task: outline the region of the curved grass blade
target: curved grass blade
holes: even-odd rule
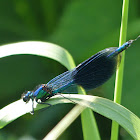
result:
[[[63,94],[63,96],[72,100],[78,104],[82,105],[84,107],[88,107],[92,109],[94,111],[110,119],[115,121],[121,125],[134,139],[140,139],[140,119],[134,114],[130,111],[124,107],[107,99],[102,98],[100,97],[88,95],[83,95],[73,94],[69,95]],[[32,110],[31,106],[31,102],[27,104],[22,101],[23,100],[19,100],[13,103],[12,103],[0,110],[0,128],[4,127],[6,125],[12,121],[16,119],[20,116]],[[56,95],[46,102],[54,105],[62,103],[72,103],[71,101],[66,99],[59,95]],[[45,139],[50,139],[48,138],[54,139],[59,137],[61,133],[61,129],[58,129],[62,127],[62,126],[59,125],[57,129],[55,136],[54,133],[49,133],[46,137]],[[44,105],[38,104],[36,102],[35,107],[36,110],[46,107],[48,105]],[[72,122],[73,117],[69,116],[69,118],[70,120],[65,122],[65,125],[61,124],[64,128],[71,119]]]
[[[110,119],[115,121],[119,124],[135,139],[140,139],[140,120],[137,116],[127,109],[121,105],[113,102],[113,101],[100,97],[88,95],[77,95],[71,94],[73,95],[63,95],[68,98],[69,98],[75,102],[85,107],[89,107],[90,108],[94,111]],[[67,103],[71,102],[61,97],[57,96],[52,99],[53,100],[57,100],[57,103],[61,103],[62,102]],[[45,140],[49,140],[50,137],[52,140],[58,138],[58,137],[55,137],[54,139],[54,133],[50,133],[43,139]],[[57,128],[57,135],[59,136],[59,125]],[[56,99],[57,97],[59,98],[58,100]]]
[[[68,51],[61,47],[57,45],[51,43],[36,41],[25,41],[27,42],[22,42],[10,44],[1,46],[0,49],[0,58],[6,57],[7,56],[23,54],[28,54],[42,56],[47,57],[53,59],[57,61],[66,67],[66,68],[71,69],[75,67],[74,61],[72,57],[68,52]]]
[[[75,67],[75,65],[72,57],[66,50],[62,48],[57,45],[50,43],[43,42],[37,41],[25,41],[27,42],[22,42],[5,45],[1,46],[0,49],[0,58],[1,58],[12,55],[26,54],[37,55],[47,57],[55,60],[59,62],[70,70],[71,69]],[[89,131],[83,131],[84,135],[84,137],[87,137],[89,135],[93,138],[99,140],[99,134],[96,122],[92,111],[92,114],[91,112],[88,108],[88,111],[86,111],[90,117],[90,119],[86,119],[88,118],[83,116],[86,116],[84,115],[83,114],[82,121],[83,128],[87,128],[87,123],[91,125],[89,126],[88,127],[91,130]],[[17,118],[31,111],[30,109],[31,105],[29,102],[28,106],[29,105],[27,110],[23,110],[18,112],[12,116],[7,115],[3,115],[5,114],[3,111],[0,118],[5,118],[0,121],[0,128],[4,127],[6,125]],[[73,117],[74,118],[76,119],[84,109],[79,106],[79,108],[75,107],[73,110],[78,110],[73,113],[69,112],[67,116],[71,116],[72,113]],[[16,106],[18,106],[18,104],[16,105],[17,102],[16,101],[14,106],[9,106],[9,114],[13,108],[11,107],[14,107],[16,110]],[[78,114],[79,110],[80,107],[81,108],[81,112],[79,113]],[[63,130],[64,131],[68,126],[63,129]],[[93,133],[91,134],[90,132],[91,131],[95,133]],[[22,101],[20,101],[22,107]],[[80,93],[83,93],[84,95],[84,91]],[[10,119],[5,119],[8,117]],[[6,109],[7,113],[8,114],[8,110],[7,111]],[[97,133],[96,134],[96,135],[93,134]],[[84,126],[83,124],[84,121]],[[95,128],[93,129],[90,128]],[[1,109],[0,111],[1,113]]]

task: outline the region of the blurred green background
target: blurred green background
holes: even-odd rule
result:
[[[108,0],[104,1],[92,0],[46,0],[0,0],[0,45],[16,42],[31,40],[52,42],[66,48],[71,53],[77,65],[78,64],[97,52],[105,48],[113,46],[118,46],[119,35],[121,19],[122,0]],[[59,63],[49,59],[37,56],[23,55],[18,56],[12,56],[0,59],[0,75],[1,79],[0,84],[0,92],[1,96],[0,101],[0,108],[1,108],[19,99],[24,91],[31,90],[39,84],[46,83],[55,76],[67,70]],[[7,139],[11,140],[18,139],[41,139],[66,115],[73,106],[69,104],[65,105],[61,104],[42,111],[35,112],[34,116],[27,114],[11,123],[0,131],[0,139]],[[140,76],[140,39],[137,42],[133,43],[131,47],[126,51],[125,66],[124,72],[123,89],[122,104],[138,116],[140,116],[139,108],[140,104],[139,100],[140,98],[139,90]],[[136,38],[140,33],[140,7],[139,9],[140,1],[138,0],[130,0],[129,13],[128,27],[127,40]],[[83,139],[80,117],[61,135],[60,140],[72,140]],[[114,82],[115,74],[109,81],[102,86],[88,93],[91,94],[101,96],[113,100]],[[98,114],[95,113],[102,140],[108,140],[110,136],[111,121]],[[132,139],[124,129],[120,127],[120,140]]]

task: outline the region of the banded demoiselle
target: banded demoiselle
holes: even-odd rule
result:
[[[88,90],[96,88],[106,82],[114,73],[117,67],[118,56],[120,56],[119,54],[123,51],[125,50],[131,45],[133,41],[137,40],[140,36],[139,36],[134,40],[130,40],[122,45],[121,47],[113,47],[107,48],[101,51],[100,51],[83,62],[73,69],[69,71],[67,71],[57,76],[51,80],[46,84],[42,84],[38,86],[35,90],[31,91],[28,91],[23,97],[23,101],[27,103],[31,98],[32,102],[32,109],[33,107],[32,114],[34,111],[34,104],[33,106],[34,100],[38,103],[43,103],[51,97],[59,93],[72,93],[77,92],[77,86],[81,86],[86,90]],[[40,100],[41,102],[38,101]]]

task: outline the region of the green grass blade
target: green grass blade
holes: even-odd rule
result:
[[[75,67],[75,65],[72,56],[66,50],[62,48],[57,45],[50,43],[43,42],[37,41],[29,41],[25,42],[22,42],[5,45],[1,46],[0,49],[0,58],[6,57],[11,55],[28,54],[41,56],[50,58],[55,60],[59,62],[63,65],[69,70]],[[83,112],[82,118],[83,128],[87,128],[86,124],[90,124],[90,131],[88,131],[85,129],[83,130],[84,136],[85,137],[87,137],[89,135],[98,140],[99,138],[99,133],[97,127],[97,126],[93,113],[88,109],[85,113],[89,115],[84,115],[84,113]],[[11,119],[5,121],[1,120],[0,122],[1,124],[0,128],[4,127],[6,125],[17,118],[31,111],[31,106],[26,110],[22,111],[18,113],[18,112],[12,116],[10,116]],[[78,110],[73,112],[75,113],[71,113],[72,111],[67,115],[68,117],[68,118],[72,116],[76,119],[81,112],[85,108],[81,108],[82,107],[77,108],[77,107],[72,110]],[[64,129],[62,127],[61,132],[63,132],[70,124]],[[22,108],[23,101],[20,101],[21,107]],[[17,108],[15,107],[19,105],[14,105],[16,106],[11,106],[11,108]],[[1,115],[2,119],[4,117],[3,114],[4,113],[3,111]],[[66,122],[70,120],[66,118],[65,117]],[[79,112],[79,108],[80,108],[81,111],[80,112]],[[6,115],[5,117],[7,118]],[[90,118],[87,117],[89,116]],[[93,133],[88,133],[91,132]],[[73,120],[74,122],[74,119]],[[95,134],[97,135],[94,135]]]
[[[77,105],[62,119],[51,131],[50,131],[44,139],[45,140],[51,140],[49,139],[53,140],[56,140],[64,131],[74,120],[78,117],[85,108],[85,107]]]
[[[75,102],[83,106],[91,108],[94,111],[110,119],[115,121],[121,125],[134,139],[140,139],[140,119],[134,114],[130,111],[124,107],[107,99],[95,96],[87,95],[77,95],[71,94],[73,95],[63,95],[68,98],[69,98]],[[70,101],[61,97],[58,98],[61,100],[60,103],[62,102],[67,103],[65,102],[70,102]],[[46,136],[45,140],[49,140],[49,138],[51,138],[56,139],[54,138],[53,137],[53,133],[51,133],[51,135]],[[58,132],[56,133],[59,133],[59,126],[57,129]],[[59,97],[57,96],[58,97],[53,97],[55,98]],[[57,104],[59,102],[58,100]]]
[[[121,63],[116,73],[115,91],[114,92],[114,102],[119,103],[120,105],[121,101],[122,91],[123,73],[124,65],[125,52],[122,53],[122,58]],[[119,46],[120,46],[124,43],[126,42],[127,27],[128,15],[129,0],[123,0],[122,15],[121,27],[120,32],[120,37]],[[111,138],[111,140],[117,140],[118,138],[119,125],[114,121],[112,123]]]
[[[82,125],[83,136],[84,140],[90,140],[94,138],[94,139],[99,140],[101,139],[100,136],[97,125],[96,120],[95,118],[92,110],[88,108],[85,109],[83,108],[84,111],[81,113],[81,117]],[[85,90],[81,87],[79,87],[78,92],[84,94],[82,95],[86,95],[86,94]]]
[[[57,61],[63,65],[68,69],[71,69],[75,67],[74,61],[72,57],[68,52],[68,51],[61,47],[57,45],[51,43],[36,41],[25,41],[27,42],[22,42],[10,44],[1,46],[0,49],[0,58],[12,55],[26,54],[35,55],[46,57],[53,59]]]
[[[99,140],[100,140],[100,135],[99,134],[97,125],[95,120],[96,120],[94,117],[92,110],[87,108],[88,109],[86,109],[81,113],[82,127],[84,140],[90,140],[94,138],[94,139]]]
[[[69,95],[63,94],[63,96],[72,100],[78,104],[82,105],[83,109],[84,107],[88,107],[90,108],[94,111],[110,119],[115,121],[121,125],[134,139],[140,139],[140,119],[134,114],[130,111],[124,107],[107,99],[95,96],[87,95],[83,95],[73,94]],[[31,101],[27,104],[22,101],[23,100],[19,100],[13,103],[12,103],[5,107],[0,110],[0,128],[4,127],[6,125],[12,121],[16,119],[20,116],[32,110],[31,105],[32,104]],[[56,95],[46,102],[54,105],[61,103],[71,103],[71,101],[64,98],[62,96]],[[64,124],[62,126],[62,122],[57,128],[57,132],[55,131],[58,134],[54,135],[54,133],[52,133],[44,138],[47,139],[52,138],[52,140],[53,140],[55,136],[56,139],[59,135],[59,133],[62,129],[62,127],[65,131],[65,125],[70,122],[66,120]],[[35,103],[35,110],[37,110],[45,107],[48,105],[43,105]],[[69,117],[69,118],[72,122],[73,120],[71,119],[76,119],[70,116]],[[82,111],[79,107],[79,112]]]

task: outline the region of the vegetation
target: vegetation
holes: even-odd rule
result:
[[[75,106],[71,104],[58,104],[42,111],[40,110],[35,112],[34,116],[30,115],[29,113],[19,118],[17,118],[30,110],[24,111],[24,105],[22,109],[22,100],[19,100],[20,96],[24,91],[31,90],[38,84],[45,83],[57,75],[65,71],[74,67],[74,62],[71,56],[72,55],[76,64],[78,64],[98,51],[111,46],[118,46],[119,35],[121,24],[121,16],[122,3],[119,1],[113,1],[107,0],[104,4],[98,1],[88,0],[87,1],[81,0],[66,1],[62,0],[58,1],[51,0],[47,1],[43,0],[37,1],[29,1],[25,0],[15,1],[9,1],[0,0],[0,26],[1,48],[0,60],[1,67],[0,71],[1,83],[1,96],[0,100],[1,104],[1,108],[9,104],[11,108],[7,110],[17,111],[24,112],[18,116],[18,112],[14,113],[16,121],[3,122],[6,124],[11,123],[0,130],[0,139],[15,139],[28,137],[30,138],[41,139],[45,137],[68,112]],[[101,100],[93,96],[96,100],[92,102],[96,104],[102,103],[104,114],[98,109],[96,110],[91,104],[89,107],[100,114],[94,113],[96,120],[95,122],[92,112],[88,109],[81,115],[82,123],[80,117],[66,129],[58,139],[91,139],[95,133],[97,139],[110,139],[111,124],[111,120],[104,117],[102,115],[116,121],[126,129],[120,128],[119,138],[126,140],[125,139],[139,138],[139,118],[134,115],[140,116],[139,111],[139,79],[140,75],[139,52],[139,47],[140,41],[136,41],[126,52],[123,86],[122,91],[122,103],[123,107],[103,98],[107,98],[113,101],[114,82],[115,76],[104,85],[94,90],[89,92],[89,94],[101,96]],[[140,33],[140,29],[139,10],[138,6],[140,2],[138,1],[130,1],[129,6],[129,17],[127,12],[123,18],[125,23],[123,27],[127,27],[121,32],[120,45],[127,40],[136,38]],[[13,42],[20,42],[22,41],[41,41],[54,43],[62,47],[59,51],[52,49],[53,55],[49,56],[49,49],[44,56],[41,52],[46,52],[42,48],[42,42],[25,42],[14,45]],[[54,100],[50,99],[51,104],[62,103],[61,98],[54,97]],[[80,95],[70,97],[76,102],[80,99]],[[105,109],[109,108],[104,104],[108,104],[111,108],[109,113],[114,115],[110,116]],[[19,55],[9,56],[15,54],[33,54],[31,55]],[[3,108],[0,112],[0,116],[4,115],[5,111],[2,114]],[[0,127],[5,126],[1,120]],[[81,110],[79,106],[79,111],[77,111],[77,117]],[[53,44],[48,44],[47,47],[52,47]],[[113,133],[112,139],[116,139]],[[15,104],[17,99],[20,103]],[[71,54],[71,55],[65,50],[66,48]],[[132,111],[131,112],[124,108],[125,107]],[[73,112],[68,116],[72,117]],[[13,43],[9,45],[5,45],[3,44]],[[113,110],[117,115],[110,111]],[[97,121],[98,128],[96,127],[96,121]],[[11,119],[7,117],[6,120]],[[127,124],[124,122],[128,120]],[[128,8],[127,4],[125,8]],[[127,15],[129,20],[127,21]],[[121,120],[121,124],[118,120]],[[89,128],[88,125],[92,125]],[[52,59],[45,58],[47,57]]]

